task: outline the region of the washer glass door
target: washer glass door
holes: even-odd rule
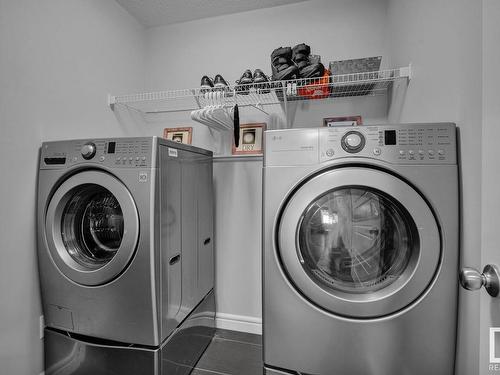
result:
[[[67,277],[80,284],[89,285],[100,285],[110,281],[120,274],[126,268],[135,252],[139,234],[139,221],[135,203],[127,188],[115,177],[105,172],[99,171],[84,171],[69,177],[59,186],[52,197],[47,209],[45,226],[48,249],[51,256],[60,271]]]
[[[62,223],[61,228],[62,239],[65,247],[72,258],[81,265],[90,269],[97,269],[110,262],[116,254],[122,241],[124,232],[124,221],[123,212],[117,199],[110,191],[99,185],[93,184],[83,184],[74,189],[71,197],[64,207],[61,219]]]
[[[413,187],[390,173],[367,167],[345,167],[326,171],[308,180],[292,193],[283,209],[277,227],[278,256],[289,280],[305,298],[331,313],[351,318],[375,318],[392,314],[416,302],[423,297],[439,271],[441,259],[441,240],[436,220],[428,204]]]

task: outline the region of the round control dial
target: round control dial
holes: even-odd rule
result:
[[[349,131],[342,137],[341,144],[344,150],[350,153],[356,153],[363,149],[365,145],[365,139],[363,135],[359,132],[357,131]]]
[[[82,146],[81,150],[81,154],[84,159],[88,160],[92,158],[93,158],[96,153],[96,147],[94,143],[90,142]]]

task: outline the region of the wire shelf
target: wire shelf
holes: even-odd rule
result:
[[[273,81],[240,85],[236,84],[221,88],[212,88],[208,89],[200,88],[162,91],[112,96],[108,96],[108,103],[113,110],[115,105],[121,105],[145,113],[161,113],[183,111],[190,111],[202,108],[213,103],[213,98],[217,96],[217,104],[231,106],[251,106],[265,112],[266,105],[286,104],[290,101],[343,98],[347,97],[385,95],[393,83],[398,80],[405,79],[409,81],[411,77],[411,65],[406,67],[369,72],[345,74],[341,75],[328,75],[318,78],[304,78],[282,81]]]

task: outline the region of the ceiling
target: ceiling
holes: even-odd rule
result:
[[[139,23],[146,27],[153,27],[217,16],[242,12],[257,9],[272,7],[300,2],[306,0],[116,0],[119,4],[138,20]]]

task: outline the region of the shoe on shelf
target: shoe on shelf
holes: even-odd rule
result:
[[[242,75],[238,81],[236,81],[236,92],[237,94],[248,95],[253,82],[254,82],[254,78],[250,69],[247,69]]]
[[[229,86],[223,77],[219,74],[217,74],[214,78],[214,87],[218,89],[224,89],[229,87]]]
[[[271,57],[272,79],[275,80],[288,80],[296,78],[298,73],[298,69],[296,65],[292,62],[292,49],[289,47],[279,47],[272,52]]]
[[[292,59],[293,63],[297,66],[299,70],[299,74],[298,74],[300,78],[318,78],[323,76],[325,69],[321,62],[317,62],[313,63],[310,58],[311,48],[304,43],[302,43],[297,45],[292,48]]]
[[[285,62],[291,60],[292,56],[292,49],[289,47],[280,47],[273,50],[273,51],[271,55],[271,59],[274,60],[281,57],[282,58],[283,58]]]
[[[319,78],[323,76],[325,71],[325,66],[321,63],[316,63],[314,64],[310,64],[306,66],[302,69],[300,71],[300,78]]]
[[[205,75],[205,76],[202,77],[200,87],[201,85],[201,90],[199,90],[203,93],[210,91],[211,91],[214,86],[214,83],[211,78]]]
[[[301,55],[309,56],[311,51],[310,46],[306,45],[304,42],[293,47],[292,52],[292,59],[295,60],[298,54],[303,54]]]
[[[297,45],[293,47],[292,52],[292,60],[299,70],[299,74],[301,77],[301,71],[309,65],[310,65],[309,57],[310,53],[310,47],[303,43]]]
[[[269,79],[261,69],[256,69],[253,74],[253,78],[254,86],[257,90],[257,92],[261,93],[266,94],[270,92],[270,88]]]

